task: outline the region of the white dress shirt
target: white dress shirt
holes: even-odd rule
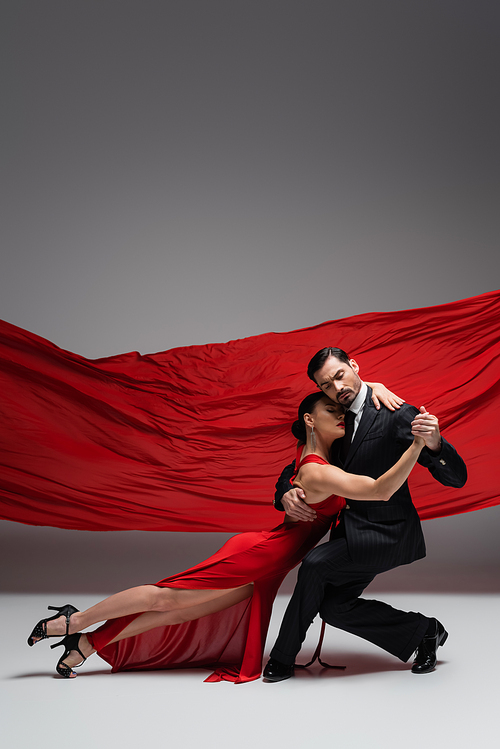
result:
[[[354,401],[352,403],[348,410],[355,414],[355,416],[352,439],[354,436],[361,420],[364,409],[367,392],[367,387],[366,383],[362,382],[360,390]]]

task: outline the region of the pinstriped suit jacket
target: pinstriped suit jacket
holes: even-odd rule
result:
[[[343,514],[345,531],[349,552],[354,562],[381,571],[425,557],[425,545],[419,517],[412,502],[407,482],[387,501],[354,501],[346,497],[347,507]],[[411,423],[418,411],[414,406],[403,404],[400,409],[393,412],[382,406],[380,410],[376,410],[371,399],[371,387],[368,392],[362,417],[343,466],[347,472],[378,478],[395,463],[412,442]],[[461,487],[466,483],[467,473],[465,464],[452,445],[443,438],[441,451],[436,456],[424,447],[418,462],[429,470],[435,479],[445,486]],[[278,481],[276,496],[278,508],[280,499],[290,487],[289,480],[291,475],[287,467]],[[341,440],[337,440],[332,446],[331,463],[342,465],[340,459]]]

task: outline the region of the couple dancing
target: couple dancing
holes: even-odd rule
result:
[[[309,362],[308,375],[320,389],[302,400],[292,431],[299,442],[296,463],[286,468],[277,484],[276,509],[287,511],[283,523],[270,531],[243,533],[233,537],[209,559],[182,573],[118,593],[80,613],[73,605],[52,608],[57,614],[38,623],[28,639],[29,646],[48,637],[64,637],[58,644],[65,648],[55,670],[63,677],[74,678],[74,668],[96,651],[115,671],[208,666],[216,670],[206,681],[230,680],[239,683],[258,678],[273,601],[286,574],[304,558],[296,587],[263,677],[270,681],[280,681],[293,675],[294,662],[310,624],[318,611],[325,622],[359,635],[405,661],[416,651],[413,673],[427,673],[435,668],[437,649],[448,636],[440,622],[419,613],[397,611],[385,603],[358,598],[377,573],[425,556],[425,547],[420,522],[405,482],[417,460],[443,485],[461,487],[466,481],[466,467],[454,448],[441,437],[437,418],[402,402],[382,386],[370,386],[359,378],[357,363],[339,348],[324,348]],[[332,525],[331,541],[314,549]],[[104,620],[104,624],[90,633],[80,632]]]

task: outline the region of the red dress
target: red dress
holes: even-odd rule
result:
[[[228,540],[220,550],[203,562],[183,572],[158,581],[157,586],[187,589],[230,589],[254,582],[252,597],[226,609],[186,623],[158,627],[145,633],[107,644],[140,614],[136,614],[109,620],[91,635],[91,643],[101,657],[111,665],[113,671],[197,667],[208,667],[216,669],[206,681],[226,680],[240,683],[256,679],[261,673],[263,652],[274,599],[285,576],[327,532],[333,519],[345,505],[345,500],[334,495],[314,505],[318,517],[312,522],[293,522],[283,523],[272,530],[239,534]],[[309,462],[329,464],[317,455],[308,455],[297,467]]]

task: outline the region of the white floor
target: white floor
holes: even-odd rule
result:
[[[82,595],[2,595],[1,623],[0,696],[2,746],[23,749],[53,747],[139,747],[143,746],[208,747],[288,747],[295,749],[325,745],[329,747],[387,749],[394,747],[499,748],[500,732],[498,725],[498,676],[500,669],[500,652],[495,648],[500,612],[500,595],[376,594],[396,607],[421,611],[438,617],[449,630],[449,640],[439,652],[440,660],[436,672],[423,676],[411,675],[408,664],[403,664],[370,644],[328,627],[324,650],[324,660],[348,666],[345,672],[314,667],[278,685],[258,681],[243,685],[203,683],[206,673],[201,670],[111,674],[106,664],[94,656],[72,681],[60,679],[54,672],[57,651],[50,651],[47,640],[30,649],[25,642],[31,629],[50,604],[75,603],[80,609],[102,597]],[[267,645],[272,645],[287,598],[280,596],[276,603]],[[314,646],[317,624],[304,652],[305,657]]]

